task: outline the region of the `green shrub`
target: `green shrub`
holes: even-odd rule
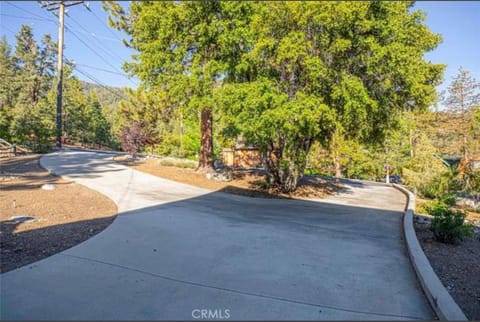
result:
[[[432,206],[432,202],[427,200],[423,201],[418,200],[416,203],[416,206],[415,213],[422,214],[428,214],[428,208]]]
[[[418,185],[418,190],[419,194],[427,198],[435,199],[436,198],[442,198],[446,195],[452,196],[451,192],[461,190],[461,186],[458,177],[458,172],[456,169],[448,168],[448,170],[441,173],[437,175],[430,180],[425,182]],[[449,197],[447,202],[453,202],[452,206],[455,200]]]
[[[438,199],[442,202],[446,204],[448,206],[453,206],[457,203],[456,202],[457,199],[455,195],[450,193],[450,194],[441,195]]]
[[[174,166],[181,168],[187,168],[192,169],[196,168],[196,164],[192,162],[176,162]]]
[[[169,167],[174,166],[174,163],[172,161],[168,160],[162,160],[158,163],[160,163],[160,165]]]
[[[271,186],[267,181],[263,180],[259,180],[257,183],[259,187],[266,190],[271,188]]]
[[[433,205],[427,208],[428,213],[434,217],[432,221],[431,229],[434,234],[436,240],[446,243],[453,243],[464,240],[464,239],[473,235],[473,226],[465,223],[466,212],[451,209],[443,202],[437,200]]]

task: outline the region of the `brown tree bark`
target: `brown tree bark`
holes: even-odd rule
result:
[[[342,170],[340,162],[340,159],[337,152],[335,151],[334,155],[334,159],[335,175],[336,178],[341,178],[342,176]]]
[[[197,168],[197,172],[202,172],[206,173],[215,171],[214,167],[213,148],[213,123],[212,110],[209,108],[204,108],[201,113],[201,139],[200,154],[199,163]]]

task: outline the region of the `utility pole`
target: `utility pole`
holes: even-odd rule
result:
[[[85,1],[65,1],[61,0],[59,1],[39,1],[42,8],[45,8],[49,11],[54,11],[58,10],[59,25],[58,34],[58,50],[57,73],[57,96],[56,103],[57,101],[56,112],[56,145],[57,149],[62,149],[62,103],[63,81],[63,59],[64,37],[64,23],[65,7],[73,6],[79,4],[83,3]]]

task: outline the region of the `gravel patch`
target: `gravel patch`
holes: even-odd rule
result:
[[[441,243],[434,240],[433,234],[429,229],[429,224],[419,223],[415,224],[416,233],[422,247],[434,270],[450,294],[461,308],[469,320],[480,320],[480,233],[477,232],[475,236],[459,244],[454,245]]]

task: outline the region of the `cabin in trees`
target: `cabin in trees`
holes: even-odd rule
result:
[[[237,168],[256,168],[261,167],[261,159],[260,154],[258,149],[252,146],[248,146],[241,141],[236,141],[234,148],[226,148],[222,150],[222,163],[226,166]]]
[[[467,160],[463,158],[462,158],[461,162],[460,160],[459,169],[460,173],[463,173],[467,167],[467,166],[471,167],[472,170],[476,170],[480,169],[480,156],[476,157],[472,157]]]
[[[444,161],[449,164],[449,166],[453,167],[457,167],[461,175],[465,170],[467,166],[471,166],[473,170],[475,170],[480,169],[480,156],[476,156],[468,158],[468,160],[460,156],[450,156],[442,158]]]

